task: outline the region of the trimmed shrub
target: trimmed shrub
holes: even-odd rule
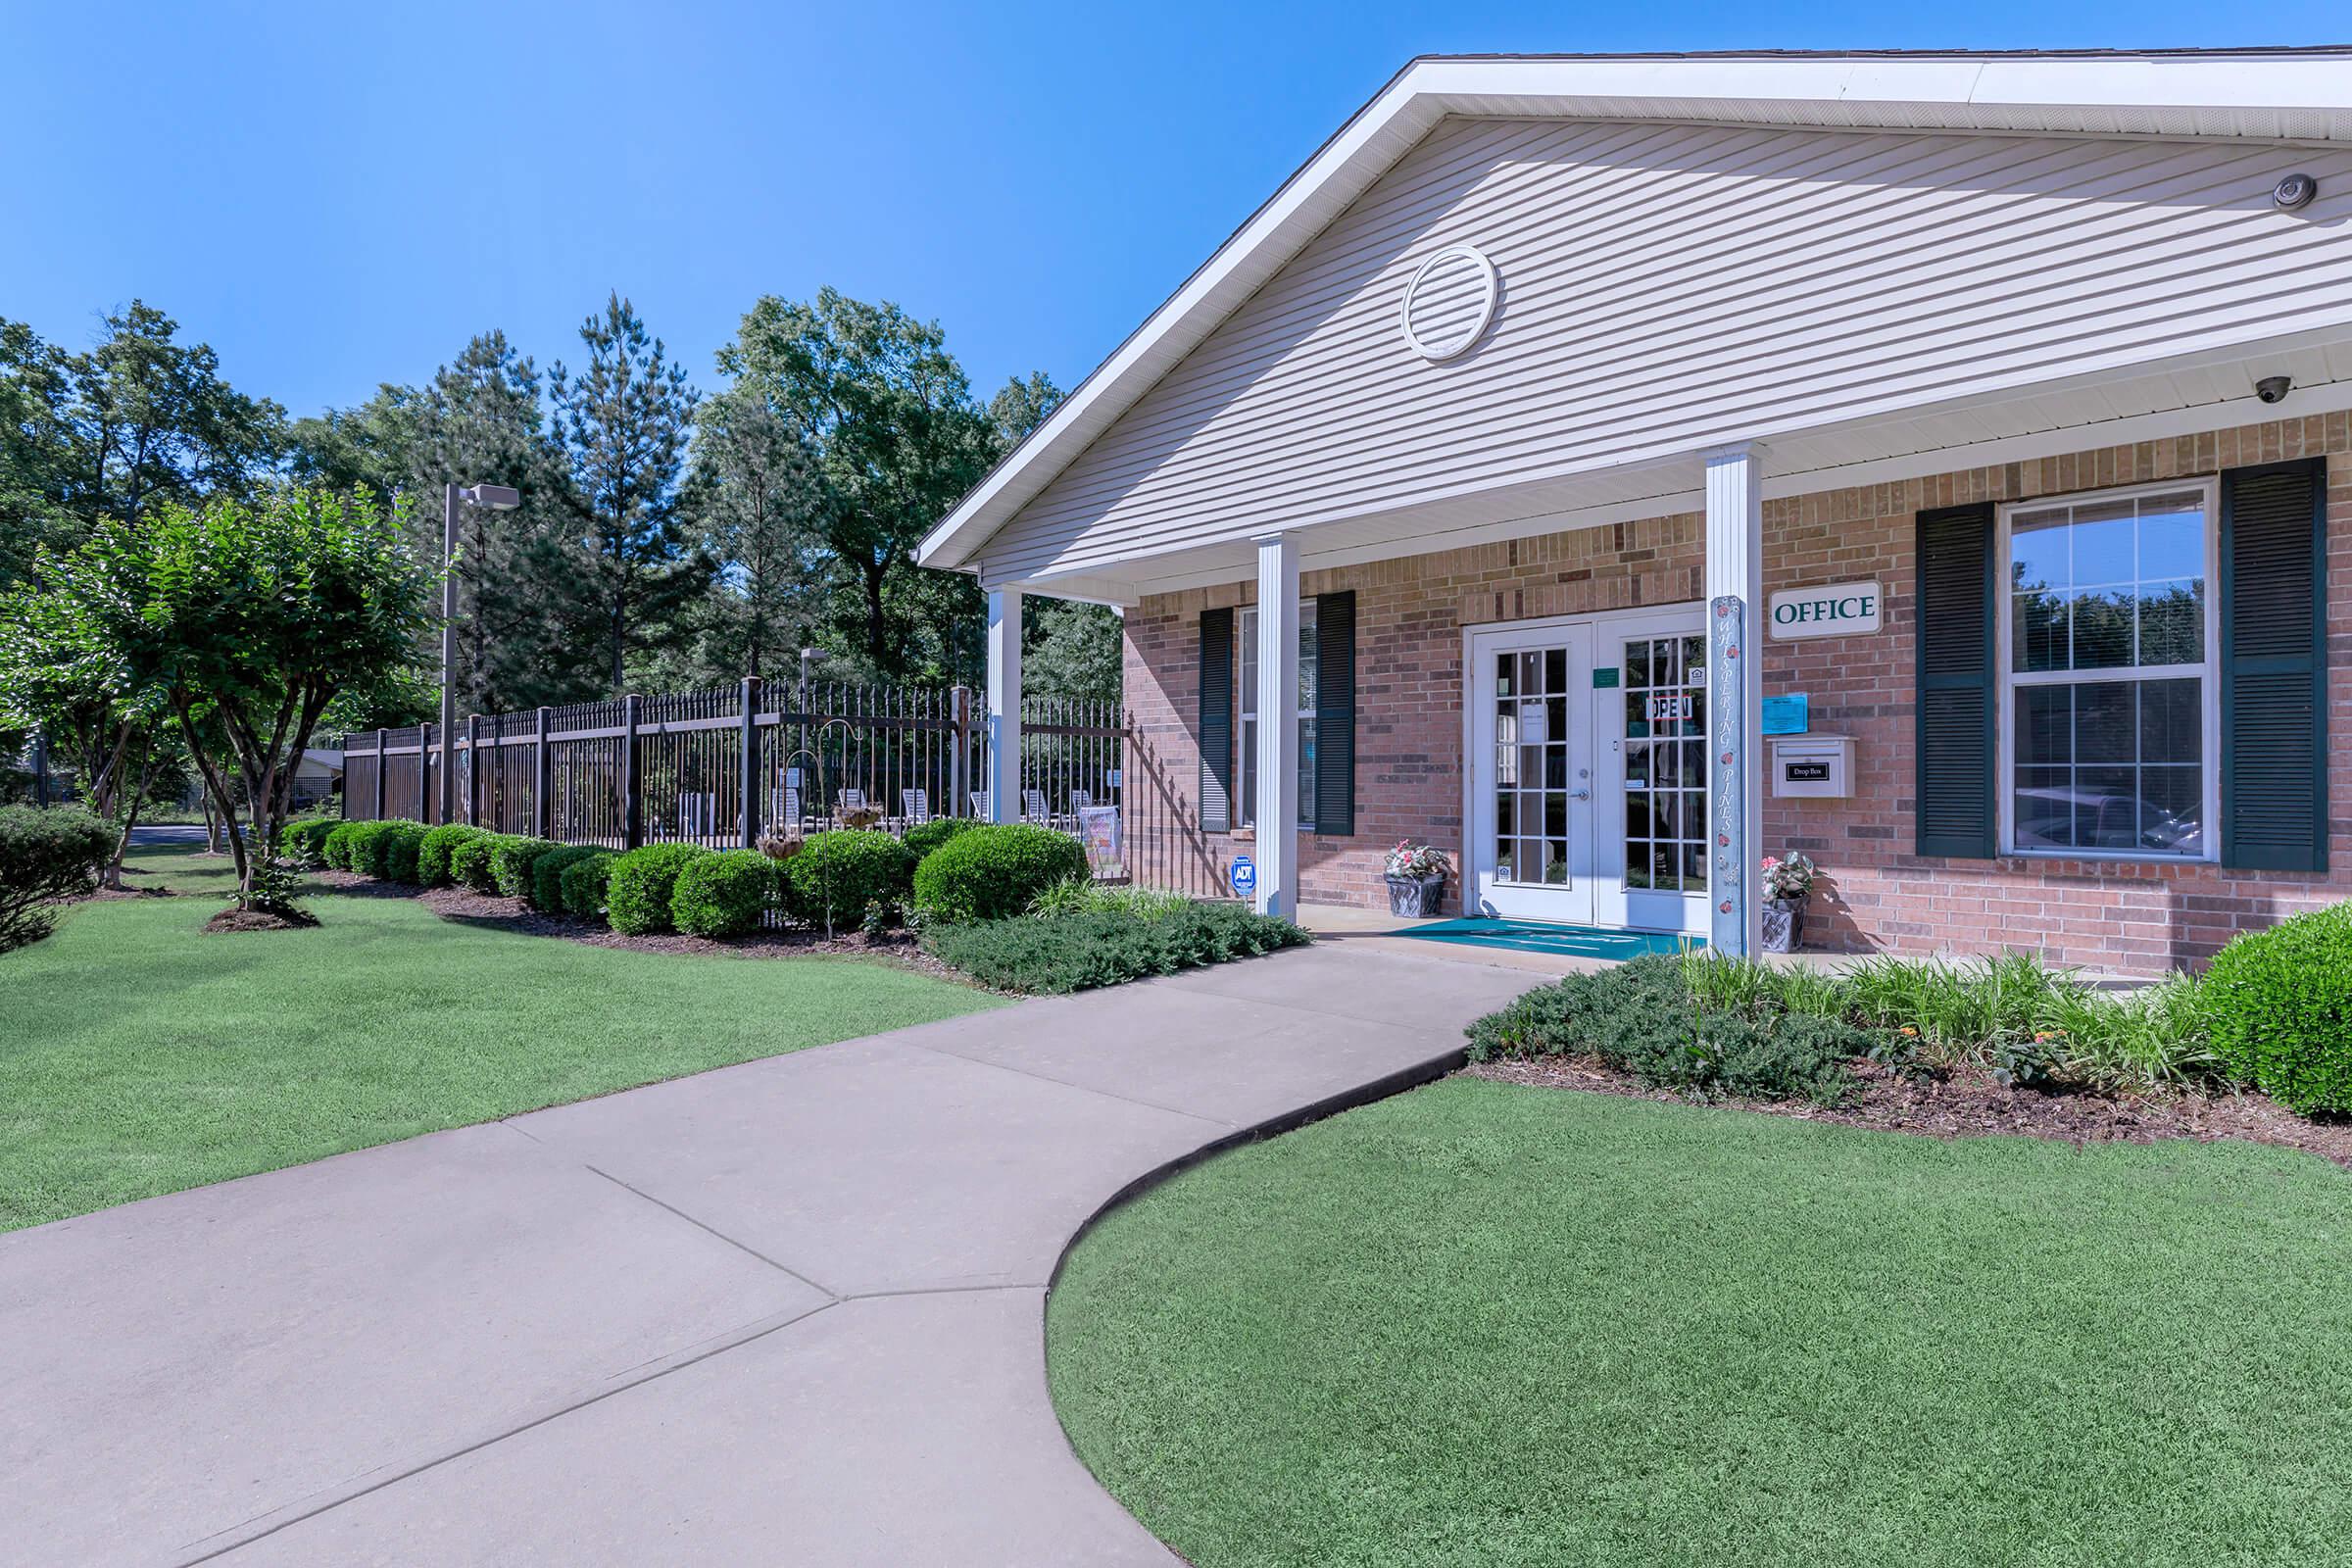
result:
[[[902,840],[878,831],[853,829],[811,834],[799,854],[779,863],[782,906],[790,917],[809,925],[824,925],[829,912],[835,926],[861,924],[870,908],[894,909],[906,901],[912,888],[917,858]]]
[[[606,923],[612,865],[618,858],[614,852],[595,847],[562,865],[559,873],[563,912],[574,919],[600,924]]]
[[[1122,909],[1101,908],[1042,916],[938,926],[925,933],[925,945],[934,956],[994,989],[1036,994],[1060,994],[1168,973],[1305,944],[1308,935],[1290,922],[1258,914],[1239,905],[1187,903],[1180,908],[1146,916]]]
[[[563,887],[563,874],[567,867],[592,855],[604,855],[610,852],[591,846],[560,846],[534,857],[530,865],[530,885],[525,901],[541,912],[557,915],[565,913]]]
[[[347,843],[348,870],[376,879],[389,879],[385,857],[392,831],[404,824],[387,821],[370,820],[353,824]]]
[[[662,844],[644,847],[619,856],[612,865],[607,901],[607,918],[614,931],[634,935],[658,934],[672,930],[671,903],[678,875],[691,860],[713,855],[710,850],[692,844]]]
[[[482,830],[467,824],[444,824],[427,830],[421,842],[418,858],[418,877],[420,884],[428,888],[452,885],[456,880],[450,859],[458,846],[482,835]]]
[[[504,836],[483,831],[460,843],[450,854],[450,871],[455,883],[481,894],[494,895],[498,890],[493,857]]]
[[[689,860],[678,872],[671,900],[671,917],[677,930],[690,935],[715,939],[742,937],[759,928],[777,887],[776,863],[755,851],[735,850]]]
[[[1570,1055],[1591,1056],[1645,1085],[1700,1096],[1730,1095],[1755,1099],[1803,1099],[1830,1105],[1845,1098],[1853,1080],[1846,1063],[1869,1053],[1875,1038],[1838,1018],[1788,1011],[1769,989],[1758,988],[1734,1005],[1706,1005],[1692,994],[1690,964],[1674,956],[1650,955],[1606,970],[1568,976],[1473,1022],[1468,1029],[1470,1057]]]
[[[2270,929],[2235,936],[2214,958],[2202,985],[2213,1049],[2231,1074],[2302,1113],[2352,1111],[2352,903],[2295,916]]]
[[[353,870],[353,849],[362,830],[370,824],[363,822],[342,822],[336,824],[321,841],[320,852],[322,863],[328,868],[348,871]]]
[[[0,807],[0,954],[44,938],[54,927],[56,902],[89,891],[96,870],[115,849],[115,829],[92,813],[76,808]]]
[[[280,849],[281,857],[306,868],[317,868],[325,865],[324,851],[326,840],[333,831],[344,824],[339,817],[307,817],[287,823],[281,834]]]
[[[903,841],[918,861],[951,840],[982,824],[968,818],[953,817],[934,817],[924,822],[910,826],[905,832]]]
[[[376,862],[381,868],[378,874],[388,880],[414,886],[419,884],[419,860],[422,843],[427,831],[421,824],[403,821],[381,823],[381,831],[371,839]]]
[[[912,888],[915,909],[927,918],[952,922],[1000,919],[1025,912],[1038,897],[1057,884],[1087,876],[1089,868],[1084,848],[1077,838],[1036,824],[978,825],[956,835],[920,860],[915,871]]]
[[[497,892],[508,897],[528,899],[532,890],[532,865],[541,856],[564,847],[555,841],[533,837],[501,835],[492,852],[493,878]]]

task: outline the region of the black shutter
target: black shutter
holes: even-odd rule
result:
[[[2220,611],[2221,614],[2222,858],[2230,867],[2320,872],[2328,869],[2326,580],[2326,460],[2317,458],[2228,470],[2222,475]]]
[[[1984,858],[1995,856],[1996,818],[1995,771],[1996,738],[1994,508],[1986,504],[1921,512],[1917,517],[1918,589],[1917,619],[1918,717],[1916,798],[1918,854]]]
[[[1207,832],[1231,831],[1234,755],[1234,612],[1229,608],[1203,611],[1200,618],[1200,647],[1199,691],[1200,703],[1199,738],[1200,757],[1200,827]]]
[[[1316,741],[1314,825],[1318,835],[1349,835],[1353,834],[1355,736],[1355,594],[1349,591],[1316,596]]]

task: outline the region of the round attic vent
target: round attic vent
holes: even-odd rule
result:
[[[1404,290],[1399,320],[1405,341],[1420,357],[1433,362],[1447,360],[1471,348],[1489,323],[1497,302],[1498,284],[1495,269],[1482,253],[1467,244],[1443,248],[1423,262]]]

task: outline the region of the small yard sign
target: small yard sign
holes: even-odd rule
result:
[[[1771,596],[1769,612],[1770,636],[1779,640],[1878,632],[1881,628],[1881,585],[1873,581],[1843,583],[1788,590]]]
[[[1230,877],[1231,885],[1236,896],[1246,898],[1253,896],[1256,878],[1253,860],[1249,856],[1236,856],[1231,864]]]

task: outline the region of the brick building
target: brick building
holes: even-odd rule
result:
[[[2329,801],[2352,798],[2352,725],[2328,723],[2352,689],[2352,58],[2325,50],[2242,54],[1440,60],[1415,62],[1308,164],[925,543],[926,562],[977,571],[992,591],[992,710],[1017,713],[1019,596],[1099,598],[1125,608],[1128,698],[1157,775],[1219,866],[1249,857],[1261,904],[1384,902],[1383,852],[1402,838],[1439,844],[1459,866],[1450,910],[1754,943],[1757,858],[1801,849],[1821,865],[1807,945],[1849,951],[2040,951],[2065,961],[2138,971],[2195,959],[2241,928],[2352,894],[2352,852],[2328,826]]]

